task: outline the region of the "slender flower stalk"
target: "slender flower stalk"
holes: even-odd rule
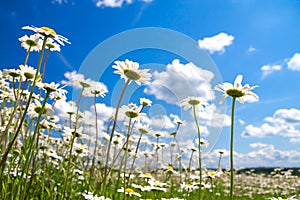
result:
[[[110,155],[110,151],[113,137],[116,127],[117,123],[118,112],[119,112],[121,102],[127,88],[130,82],[130,80],[129,78],[126,82],[124,87],[119,98],[116,109],[114,117],[114,120],[112,129],[110,137],[106,154],[106,159],[104,169],[103,181],[102,182],[104,189],[106,186],[106,179],[108,175],[107,170],[108,172],[108,164]]]
[[[230,147],[230,177],[230,199],[232,200],[233,198],[234,186],[234,161],[233,157],[234,145],[234,119],[235,103],[237,99],[240,103],[244,104],[245,101],[251,101],[249,102],[257,101],[259,98],[256,94],[250,91],[259,86],[254,86],[250,87],[247,83],[243,87],[241,83],[243,78],[243,76],[242,75],[238,75],[235,79],[233,86],[231,83],[226,82],[215,86],[215,90],[219,91],[223,93],[223,96],[220,102],[221,103],[223,103],[226,98],[226,97],[231,96],[232,98],[231,122]]]
[[[184,106],[184,110],[187,110],[191,108],[192,106],[194,120],[196,125],[198,138],[198,154],[199,168],[200,172],[199,177],[200,184],[199,191],[200,189],[199,195],[199,199],[201,199],[201,195],[202,179],[202,167],[201,148],[201,134],[199,124],[198,122],[196,113],[197,109],[199,110],[203,110],[204,107],[208,105],[208,103],[203,98],[197,97],[187,97],[181,101],[181,106]],[[196,110],[196,106],[198,106],[197,108]]]
[[[219,153],[218,167],[217,169],[218,171],[222,171],[221,166],[221,160],[222,156],[224,153],[224,152],[220,150]]]
[[[173,142],[174,140],[173,145],[175,141],[175,145],[176,144],[179,155],[180,155],[178,159],[179,165],[180,180],[181,182],[182,174],[182,167],[181,154],[181,150],[180,145],[177,139],[176,138],[177,135],[179,130],[180,126],[183,122],[179,120],[174,120],[177,125],[177,127],[175,131],[169,134],[172,136],[173,136]],[[173,162],[172,153],[172,144],[170,147],[171,161],[171,166]]]
[[[26,175],[29,169],[29,165],[33,157],[34,156],[32,156],[35,149],[34,146],[37,147],[38,147],[38,141],[40,128],[39,123],[40,125],[41,118],[45,112],[44,112],[46,108],[46,104],[51,91],[50,91],[46,93],[46,96],[43,103],[41,108],[38,114],[38,117],[36,121],[36,124],[34,132],[32,138],[30,138],[28,150],[26,154],[25,164],[24,165],[21,175],[22,178],[25,173]],[[20,182],[20,188],[21,186],[20,193],[22,193],[22,179]],[[33,172],[30,179],[30,183],[32,182]],[[34,167],[35,159],[33,162],[33,169]]]
[[[140,126],[139,128],[138,126],[138,132],[139,130],[140,134],[137,144],[135,151],[135,153],[133,157],[133,159],[130,170],[129,174],[129,178],[131,174],[136,160],[138,151],[142,137],[145,134],[149,133],[149,131],[148,127],[144,126]]]
[[[90,87],[90,85],[84,82],[80,82],[80,83],[82,87],[78,100],[77,107],[77,109],[75,117],[74,134],[72,135],[70,147],[68,158],[68,161],[67,166],[65,179],[63,189],[63,194],[62,199],[66,198],[65,197],[66,192],[68,183],[69,176],[69,172],[71,163],[73,147],[75,138],[76,138],[76,134],[78,122],[79,116],[79,112],[81,101],[82,96],[85,88]]]
[[[124,183],[124,188],[127,188],[128,182],[127,184],[126,175],[126,171],[128,158],[128,154],[129,142],[131,126],[132,118],[129,118],[128,130],[127,135],[126,141],[125,144],[126,144],[125,151],[125,157],[123,173]],[[125,190],[124,192],[125,198],[126,200]]]
[[[198,158],[200,174],[199,175],[199,180],[200,184],[199,189],[200,190],[199,195],[199,199],[201,199],[201,195],[202,183],[202,166],[201,149],[201,141],[200,143],[201,135],[200,128],[198,122],[196,114],[196,107],[197,106],[193,105],[193,110],[194,120],[197,128],[198,140]]]
[[[92,165],[90,171],[89,179],[88,184],[88,188],[87,193],[89,190],[89,189],[91,182],[91,178],[94,174],[94,168],[96,156],[97,149],[98,143],[98,133],[99,135],[98,126],[98,117],[96,105],[96,93],[94,96],[94,104],[95,118],[95,122],[96,136],[94,145],[95,145],[93,154]]]
[[[233,199],[233,195],[234,179],[234,162],[233,158],[234,146],[234,113],[235,107],[236,97],[233,97],[232,100],[231,121],[231,125],[230,144],[230,175],[231,173],[230,180],[230,199]]]
[[[24,64],[25,65],[26,65],[28,60],[31,48],[31,45],[28,49],[28,50],[25,57]]]
[[[191,154],[189,161],[188,170],[188,172],[191,172],[191,168],[193,157],[195,151],[196,151],[198,150],[194,147],[192,147],[191,150],[192,151]]]

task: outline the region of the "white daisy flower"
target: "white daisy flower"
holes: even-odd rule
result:
[[[4,75],[8,75],[14,78],[20,77],[20,70],[18,69],[4,69],[3,74]]]
[[[36,73],[36,69],[33,68],[33,67],[26,65],[19,65],[20,72],[21,74],[24,78],[25,79],[30,80],[34,79]]]
[[[46,103],[44,108],[43,109],[43,113],[42,110],[42,105],[38,100],[34,100],[29,106],[28,111],[28,115],[32,118],[38,117],[38,116],[40,113],[45,117],[49,116],[53,111],[52,106],[50,104]]]
[[[243,77],[242,75],[238,75],[235,80],[233,86],[231,83],[225,82],[221,84],[219,84],[215,86],[215,90],[219,91],[223,93],[224,93],[220,103],[223,103],[226,97],[229,96],[234,97],[232,98],[237,98],[238,101],[243,104],[246,101],[257,101],[259,98],[256,94],[250,91],[259,86],[254,86],[250,87],[249,84],[242,86],[241,82],[242,82]]]
[[[18,39],[21,43],[21,45],[24,49],[29,50],[30,48],[30,51],[37,51],[41,50],[41,43],[40,36],[38,34],[34,34],[29,36],[25,35]]]
[[[86,82],[91,86],[84,89],[86,90],[83,91],[83,95],[87,97],[92,97],[97,96],[95,97],[101,96],[103,99],[108,91],[106,85],[100,82],[95,81],[88,79]]]
[[[191,192],[198,189],[199,187],[196,185],[188,183],[182,182],[184,183],[180,184],[180,188],[188,192]]]
[[[54,30],[54,29],[48,27],[42,26],[44,27],[27,26],[25,26],[21,28],[25,30],[31,30],[35,32],[44,37],[52,38],[53,39],[61,45],[65,46],[64,45],[64,42],[70,44],[70,41],[69,43],[68,39],[61,35],[58,35]]]
[[[50,50],[51,51],[56,51],[60,52],[61,49],[59,44],[58,44],[51,38],[47,38],[47,39],[46,43],[45,48]]]
[[[120,109],[120,114],[121,116],[125,116],[129,118],[138,118],[140,117],[140,113],[139,112],[138,107],[123,105]]]
[[[142,125],[144,124],[139,123],[136,128],[141,134],[147,134],[151,132],[153,130],[150,129],[148,124],[146,125]]]
[[[127,195],[132,196],[136,196],[141,197],[141,194],[138,193],[133,190],[134,189],[128,188],[124,189],[123,186],[122,188],[117,190],[117,192],[124,193]]]
[[[140,98],[140,104],[144,106],[151,106],[152,105],[152,101],[150,99],[144,98]]]
[[[127,59],[124,61],[115,61],[115,65],[112,66],[112,67],[117,70],[113,73],[120,74],[121,78],[125,78],[124,79],[127,83],[127,80],[134,81],[139,85],[144,84],[149,84],[149,82],[152,76],[149,72],[148,74],[149,69],[144,69],[140,70],[139,67],[139,63],[131,61]]]
[[[184,110],[187,110],[194,106],[200,105],[201,106],[197,106],[199,107],[197,108],[204,109],[202,108],[208,106],[208,104],[206,100],[200,97],[188,96],[190,97],[188,97],[184,99],[180,102],[180,106],[184,106]]]
[[[200,138],[200,142],[200,146],[207,147],[209,144],[210,143],[206,140],[202,138]],[[197,138],[196,140],[196,144],[199,145],[199,141]]]

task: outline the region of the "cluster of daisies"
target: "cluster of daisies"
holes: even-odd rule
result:
[[[219,162],[217,171],[209,171],[203,167],[200,148],[208,145],[208,141],[201,137],[199,125],[195,113],[195,123],[198,130],[198,137],[193,145],[188,147],[181,147],[176,138],[178,131],[184,122],[177,116],[173,115],[174,131],[167,135],[161,131],[152,130],[145,109],[152,105],[152,100],[141,97],[138,102],[125,105],[121,104],[128,85],[134,83],[138,85],[149,84],[152,77],[148,69],[139,69],[139,63],[130,60],[116,61],[113,66],[114,72],[124,79],[125,84],[115,108],[108,107],[97,98],[104,98],[108,92],[107,86],[103,83],[85,77],[75,72],[69,72],[65,74],[66,79],[60,83],[48,83],[44,81],[48,55],[53,51],[60,51],[62,46],[70,43],[68,39],[56,33],[52,28],[44,27],[24,26],[24,30],[34,31],[32,35],[19,38],[21,45],[26,51],[24,62],[15,69],[5,69],[0,72],[0,130],[1,134],[0,147],[0,156],[1,182],[8,187],[1,187],[1,199],[25,199],[29,197],[45,199],[72,199],[77,198],[106,200],[115,198],[158,199],[188,199],[199,198],[198,194],[213,194],[223,199],[222,191],[215,188],[224,181],[228,192],[229,173],[223,173],[221,166],[221,157],[224,151],[219,151]],[[222,103],[228,95],[243,103],[251,98],[257,100],[258,96],[251,91],[257,86],[242,85],[242,75],[237,75],[234,84],[224,83],[218,85],[214,88],[223,93]],[[181,100],[180,105],[184,110],[195,109],[203,110],[209,105],[207,101],[200,97],[190,96]],[[76,102],[67,100],[67,86],[79,89],[80,93]],[[30,54],[37,51],[40,55],[36,67],[30,66]],[[88,109],[84,103],[86,98],[93,98],[93,104]],[[169,143],[161,142],[162,137],[169,137]],[[165,159],[164,154],[169,153],[169,160]],[[188,158],[188,163],[184,163],[182,157]]]

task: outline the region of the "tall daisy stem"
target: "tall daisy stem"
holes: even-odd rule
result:
[[[69,178],[70,173],[69,173],[71,165],[72,156],[74,141],[75,141],[77,128],[79,116],[79,112],[80,108],[81,100],[85,87],[83,86],[80,93],[78,100],[76,114],[75,119],[74,130],[74,134],[72,136],[71,140],[69,153],[68,158],[66,172],[64,184],[63,188],[62,199],[63,200],[65,199],[65,197],[67,189]],[[70,177],[70,182],[72,182],[72,177]],[[68,198],[70,198],[69,196]]]
[[[230,148],[230,180],[230,200],[234,199],[233,198],[233,194],[234,180],[234,167],[233,156],[234,140],[234,113],[235,107],[236,97],[233,97],[232,101],[232,105],[231,122],[231,131]]]
[[[94,168],[96,156],[98,143],[98,133],[99,135],[98,126],[98,117],[96,103],[96,95],[94,95],[94,103],[95,119],[95,125],[96,133],[96,137],[94,145],[95,145],[93,155],[92,163],[90,171],[89,179],[88,184],[88,192],[90,188],[91,180],[92,176],[94,176]]]
[[[110,138],[108,145],[106,156],[105,166],[104,172],[104,176],[102,182],[100,183],[104,185],[102,186],[105,187],[106,181],[108,174],[107,174],[109,158],[110,156],[110,152],[112,141],[112,137],[113,139],[114,132],[116,128],[118,113],[122,99],[129,84],[131,80],[129,79],[128,79],[121,93],[120,97],[118,101],[114,118],[114,121],[111,133]],[[113,167],[112,165],[111,167]]]
[[[200,180],[200,184],[199,189],[200,190],[199,195],[199,199],[201,199],[201,195],[202,179],[202,165],[201,150],[201,145],[200,138],[201,134],[200,133],[200,129],[197,118],[196,111],[196,107],[197,106],[193,105],[193,112],[195,123],[197,128],[198,138],[198,148],[199,158],[199,162],[200,178],[199,176]]]

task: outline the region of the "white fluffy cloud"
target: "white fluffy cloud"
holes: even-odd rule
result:
[[[101,103],[97,103],[96,105],[96,109],[98,116],[98,118],[103,120],[107,120],[114,114],[115,110],[114,108],[104,105],[106,104]],[[94,112],[94,108],[93,106],[90,108],[91,112]]]
[[[122,5],[124,4],[129,4],[133,3],[133,0],[96,0],[95,3],[96,1],[96,6],[99,7],[110,7],[115,8],[124,6]],[[153,1],[151,0],[138,0],[144,2],[148,3]]]
[[[295,53],[291,59],[287,62],[288,69],[294,71],[300,71],[300,53]]]
[[[175,128],[175,124],[172,121],[169,116],[165,115],[157,115],[150,118],[150,124],[153,129],[156,130],[168,129]]]
[[[225,47],[231,45],[234,39],[234,37],[223,32],[211,37],[207,37],[202,40],[198,40],[199,47],[202,49],[207,50],[208,50],[210,54],[212,54],[216,52],[223,53],[225,52]]]
[[[293,109],[280,109],[274,112],[273,116],[269,117],[267,117],[263,120],[266,121],[260,126],[255,126],[251,124],[245,127],[245,129],[242,133],[243,138],[244,137],[255,137],[262,138],[267,136],[276,135],[282,136],[285,137],[289,137],[291,142],[295,142],[300,141],[300,132],[299,128],[300,122],[300,110],[292,108]]]
[[[205,108],[204,111],[200,111],[198,114],[199,120],[200,121],[206,125],[216,127],[230,126],[231,122],[231,118],[230,116],[226,114],[220,113],[217,108],[216,105],[212,104]],[[191,111],[191,115],[192,117],[192,113]]]
[[[253,148],[260,148],[268,146],[266,145],[268,144],[261,143],[257,142],[259,143],[251,143],[249,146]]]
[[[300,152],[293,150],[283,150],[276,148],[273,144],[257,143],[253,143],[249,145],[255,150],[245,153],[234,152],[235,162],[235,166],[239,168],[240,167],[289,167],[298,166],[300,159]],[[215,162],[210,164],[216,168],[219,155],[219,149],[215,149],[215,150],[209,153],[205,158],[205,162],[210,161]],[[224,168],[229,168],[229,151],[222,149],[223,152],[221,166]],[[255,162],[252,161],[255,160]]]
[[[264,78],[271,74],[275,71],[279,71],[283,68],[282,67],[281,65],[265,65],[261,67],[262,74],[262,78]]]
[[[145,93],[154,95],[157,99],[166,101],[168,103],[174,104],[178,104],[179,101],[188,96],[200,96],[206,99],[210,100],[215,98],[210,82],[214,76],[213,72],[208,71],[196,66],[193,63],[183,64],[178,60],[176,58],[172,63],[167,65],[166,70],[161,72],[155,71],[153,74],[153,80],[149,86],[144,90]]]

